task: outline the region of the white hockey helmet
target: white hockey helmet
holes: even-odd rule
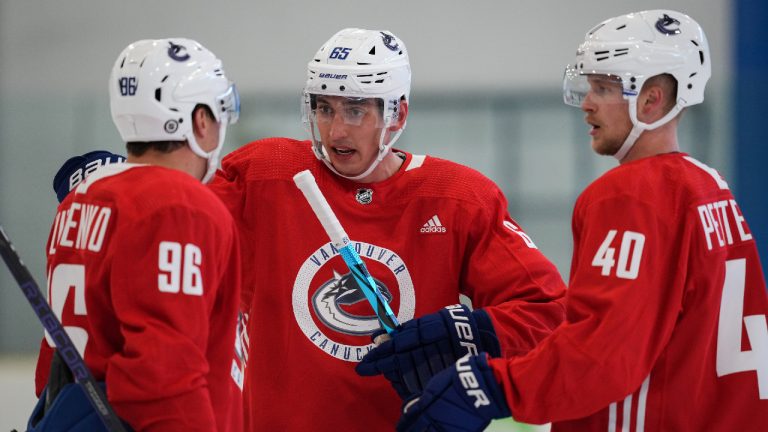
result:
[[[563,86],[565,104],[579,107],[590,88],[585,76],[597,74],[611,76],[621,80],[624,98],[629,102],[629,112],[633,128],[620,150],[614,156],[620,160],[626,155],[642,131],[654,129],[672,120],[683,108],[703,102],[705,86],[711,75],[711,61],[706,36],[698,23],[684,13],[668,10],[649,10],[615,17],[602,22],[588,32],[583,43],[578,47],[575,65],[566,67]],[[650,125],[637,120],[637,97],[645,82],[650,78],[662,74],[672,75],[677,81],[676,105],[662,118]]]
[[[308,74],[303,94],[302,111],[303,121],[313,141],[313,150],[317,158],[321,160],[336,174],[355,180],[368,176],[387,154],[404,129],[405,125],[387,140],[387,128],[398,121],[400,100],[409,100],[411,77],[411,72],[407,50],[403,42],[387,31],[347,28],[338,32],[322,45],[308,65]],[[315,130],[316,124],[314,109],[315,95],[342,96],[352,98],[377,98],[383,101],[382,124],[383,126],[379,142],[379,151],[376,159],[364,173],[353,177],[343,176],[334,169],[322,145],[319,133]]]
[[[237,121],[240,109],[239,96],[235,87],[226,77],[220,60],[210,51],[194,40],[182,38],[141,40],[128,45],[115,61],[109,81],[110,107],[113,120],[124,142],[187,141],[192,152],[208,160],[207,170],[202,180],[205,184],[211,179],[217,168],[227,126]],[[205,153],[196,141],[193,130],[192,114],[196,106],[201,104],[208,106],[216,119],[221,125],[218,146],[213,150]]]

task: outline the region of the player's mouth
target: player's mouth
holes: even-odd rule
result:
[[[590,136],[594,136],[601,127],[601,126],[587,119],[586,122],[591,128],[589,132]]]
[[[334,146],[333,145],[332,150],[335,154],[340,156],[343,157],[347,157],[353,155],[357,151],[353,149],[348,147],[340,146]]]

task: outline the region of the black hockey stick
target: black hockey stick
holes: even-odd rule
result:
[[[73,374],[77,383],[82,386],[86,396],[107,429],[112,432],[126,432],[122,423],[109,404],[104,392],[97,384],[93,376],[58,319],[55,315],[31,274],[24,264],[4,231],[0,225],[0,254],[16,280],[25,296],[37,315],[40,321],[51,336],[59,353]]]

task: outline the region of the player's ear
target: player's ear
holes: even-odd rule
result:
[[[408,113],[408,101],[404,98],[400,100],[397,115],[398,113],[397,121],[389,127],[389,130],[393,132],[401,129],[404,127]]]
[[[198,141],[211,132],[211,127],[216,121],[209,109],[209,108],[203,105],[198,105],[193,111],[192,116],[193,128],[193,132]]]
[[[641,93],[639,100],[638,120],[647,123],[652,123],[662,117],[666,114],[664,109],[666,104],[665,92],[662,86],[653,84],[644,87]]]

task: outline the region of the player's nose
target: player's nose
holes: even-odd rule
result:
[[[347,133],[347,125],[342,115],[336,112],[331,120],[329,130],[330,138],[334,140],[346,137]]]
[[[596,107],[592,99],[592,93],[588,92],[584,98],[581,104],[580,108],[585,112],[594,112]]]

